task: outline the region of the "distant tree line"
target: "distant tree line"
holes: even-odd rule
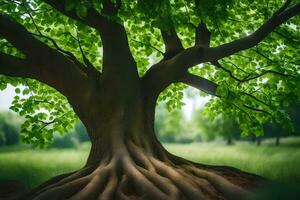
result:
[[[155,126],[159,139],[163,142],[168,142],[170,143],[175,142],[182,143],[206,141],[212,141],[218,139],[222,139],[229,145],[233,144],[233,140],[243,140],[256,142],[259,146],[263,139],[274,138],[274,143],[278,145],[280,144],[280,138],[290,136],[300,136],[300,105],[292,105],[286,108],[285,108],[293,122],[294,128],[293,130],[288,130],[287,128],[276,125],[276,123],[269,123],[264,126],[264,135],[257,137],[254,134],[249,136],[241,136],[239,126],[233,118],[224,117],[223,115],[218,115],[213,121],[204,115],[202,109],[195,109],[192,114],[191,119],[186,119],[182,111],[180,110],[174,110],[170,112],[163,106],[158,106]]]
[[[9,145],[14,145],[18,144],[20,140],[19,137],[20,126],[22,122],[22,120],[18,117],[17,117],[13,114],[9,112],[2,112],[0,116],[0,146]]]

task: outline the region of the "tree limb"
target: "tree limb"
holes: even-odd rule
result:
[[[156,83],[152,80],[157,80],[158,77],[163,77],[160,88],[164,89],[165,88],[174,81],[175,81],[185,73],[189,67],[191,67],[201,63],[210,62],[214,62],[224,57],[229,56],[238,52],[242,50],[250,48],[254,46],[264,39],[271,32],[277,27],[299,13],[300,13],[300,2],[294,5],[289,7],[291,2],[287,1],[279,10],[274,13],[272,17],[268,20],[258,29],[253,33],[248,36],[220,46],[216,47],[206,47],[205,44],[208,45],[208,34],[201,39],[199,34],[197,41],[201,44],[205,45],[197,45],[193,47],[180,51],[178,54],[166,61],[165,66],[158,67],[156,66],[151,67],[147,72],[144,79],[153,79],[148,82],[152,82],[157,85],[155,87],[159,88],[158,83]],[[204,26],[202,25],[203,32],[205,32]]]
[[[172,28],[168,30],[161,30],[161,34],[165,45],[165,51],[164,58],[167,59],[171,58],[177,54],[184,49],[181,42],[176,32],[175,28]]]
[[[202,21],[196,28],[195,34],[196,38],[195,41],[195,46],[200,46],[209,47],[210,45],[210,38],[211,32],[207,29],[206,24],[205,25]]]
[[[31,34],[35,36],[44,38],[50,41],[56,49],[57,50],[61,53],[65,55],[65,56],[79,67],[82,71],[82,72],[87,73],[87,68],[80,62],[79,62],[72,52],[71,52],[61,49],[55,41],[55,40],[47,36],[39,34],[31,33]]]
[[[3,53],[0,52],[0,74],[10,76],[16,77],[31,78],[35,78],[36,76],[34,70],[29,64],[27,60],[23,59],[10,55]]]
[[[87,73],[87,72],[86,68],[82,65],[72,53],[64,50],[59,47],[55,40],[47,36],[43,35],[36,23],[33,16],[32,15],[27,7],[26,2],[23,2],[19,5],[22,5],[25,9],[26,12],[24,13],[28,14],[32,22],[35,27],[35,28],[38,33],[39,34],[30,33],[33,35],[45,38],[50,41],[51,41],[55,48],[62,53],[66,55],[68,59],[72,60],[83,72]]]
[[[48,4],[65,15],[89,26],[96,29],[100,34],[103,46],[103,77],[104,77],[116,74],[115,71],[130,73],[132,76],[138,77],[137,69],[136,68],[136,64],[130,51],[128,41],[127,35],[125,29],[123,25],[109,18],[115,14],[120,5],[120,0],[115,4],[108,0],[105,0],[103,4],[103,15],[98,12],[91,6],[88,10],[86,16],[81,17],[77,16],[75,9],[67,11],[65,8],[66,0],[41,0]],[[115,58],[118,57],[118,59]]]
[[[300,2],[288,8],[290,1],[288,1],[277,11],[259,28],[253,33],[245,37],[223,45],[216,47],[209,48],[199,45],[186,49],[178,54],[172,59],[175,67],[181,67],[186,68],[194,66],[201,63],[217,61],[218,60],[236,53],[243,50],[250,48],[256,45],[260,42],[269,34],[273,31],[279,26],[294,16],[300,13]]]
[[[35,38],[25,29],[18,23],[17,23],[11,19],[6,15],[0,14],[0,35],[3,37],[19,50],[23,52],[27,57],[34,57],[38,55],[43,56],[41,55],[49,54],[50,52],[48,47],[44,44]]]
[[[22,59],[1,53],[1,67],[3,71],[0,71],[0,73],[11,76],[16,76],[35,79],[48,85],[56,89],[63,94],[68,97],[76,95],[72,89],[76,86],[78,90],[83,89],[86,80],[86,76],[74,63],[69,60],[62,54],[38,40],[21,25],[8,17],[7,15],[0,14],[0,35],[3,37],[26,56],[26,59]],[[15,68],[16,72],[12,72]],[[21,67],[25,65],[27,67]],[[65,77],[71,77],[68,79]]]
[[[215,83],[204,78],[194,75],[195,74],[186,73],[180,80],[180,82],[184,83],[191,86],[195,88],[203,91],[206,93],[211,94],[215,96],[216,96],[216,92],[218,85]]]
[[[260,42],[269,34],[277,28],[277,27],[285,22],[294,16],[300,13],[300,3],[298,3],[294,5],[289,8],[291,1],[289,0],[279,9],[258,29],[253,33],[241,39],[236,40],[232,42],[222,45],[218,47],[208,49],[208,55],[207,59],[212,60],[218,60],[225,57],[229,56],[242,50],[244,50],[252,47],[256,45]]]
[[[213,61],[215,62],[211,62],[215,67],[216,65],[216,67],[221,69],[229,74],[231,78],[239,82],[243,81],[242,80],[233,75],[232,71],[229,70],[221,65],[218,61]]]

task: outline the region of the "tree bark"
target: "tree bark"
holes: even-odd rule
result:
[[[226,144],[228,145],[232,145],[233,144],[232,139],[233,138],[229,135],[228,137],[227,135],[227,140]]]
[[[24,196],[15,199],[32,199],[36,200],[55,199],[102,199],[106,200],[111,199],[191,199],[197,200],[202,199],[208,200],[225,199],[242,199],[253,195],[252,191],[262,179],[258,176],[246,173],[230,167],[220,167],[198,164],[182,159],[167,152],[157,139],[154,130],[155,97],[149,96],[149,92],[145,92],[146,88],[139,82],[132,81],[122,85],[123,89],[128,89],[120,95],[117,93],[122,91],[109,90],[113,86],[102,84],[102,98],[91,96],[95,103],[85,112],[89,112],[89,117],[82,120],[88,130],[92,145],[86,164],[83,168],[75,172],[57,177],[36,188]],[[132,83],[138,85],[133,89]]]
[[[278,133],[276,137],[276,146],[279,146],[280,144],[280,133]]]

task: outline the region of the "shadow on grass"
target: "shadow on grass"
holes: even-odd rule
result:
[[[246,199],[249,200],[300,200],[300,184],[282,183],[277,183],[279,182],[275,183],[272,183],[262,187],[258,190],[255,193],[255,197]]]
[[[298,184],[280,183],[273,183],[266,186],[264,186],[255,192],[255,196],[256,197],[244,199],[247,200],[299,200],[300,198],[300,185]],[[10,199],[12,197],[18,196],[27,192],[30,189],[25,184],[19,181],[0,181],[0,200]]]
[[[18,195],[26,193],[29,189],[30,188],[26,186],[26,184],[19,181],[9,180],[5,180],[7,181],[0,181],[0,200],[2,200],[9,199]]]

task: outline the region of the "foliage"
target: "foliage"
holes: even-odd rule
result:
[[[174,110],[169,113],[167,112],[166,107],[168,106],[161,104],[156,110],[156,116],[155,127],[157,135],[160,141],[165,142],[178,142],[179,138],[183,133],[183,120],[182,112],[179,110]]]
[[[90,140],[88,136],[87,131],[82,122],[77,122],[79,123],[76,123],[73,129],[71,134],[75,134],[76,136],[76,137],[80,143],[86,142]]]
[[[67,133],[63,135],[58,134],[54,134],[54,136],[53,143],[48,147],[53,148],[78,148],[81,143],[89,141],[88,135],[84,126],[81,122],[80,123],[76,123],[72,130],[71,130]]]
[[[66,134],[63,136],[59,136],[61,135],[54,134],[54,137],[53,142],[50,147],[53,148],[77,148],[79,144],[79,142],[77,138],[70,134]]]
[[[222,113],[226,118],[234,117],[239,125],[243,135],[253,134],[258,135],[263,135],[263,124],[268,122],[280,124],[288,129],[292,129],[290,118],[284,110],[286,106],[300,101],[299,61],[300,27],[300,17],[296,16],[278,28],[262,42],[254,47],[220,60],[223,70],[208,63],[195,67],[189,71],[195,74],[213,81],[219,85],[216,97],[207,104],[205,111],[212,119]],[[128,34],[130,48],[137,63],[141,77],[149,67],[149,56],[155,60],[161,59],[164,45],[160,35],[160,29],[167,30],[174,26],[178,32],[185,48],[193,46],[194,37],[194,29],[200,21],[205,22],[211,33],[211,45],[216,46],[243,37],[254,31],[282,5],[282,0],[240,0],[236,1],[230,0],[186,0],[155,0],[151,1],[141,0],[122,0],[121,11],[110,19],[124,24]],[[20,23],[38,39],[55,49],[64,49],[64,52],[71,52],[79,61],[83,62],[82,54],[79,47],[79,40],[84,54],[97,69],[101,70],[102,52],[102,44],[98,33],[92,28],[66,17],[46,4],[36,0],[0,0],[0,12],[8,14]],[[71,129],[77,118],[67,100],[54,89],[33,80],[0,76],[0,90],[6,89],[7,84],[23,87],[16,88],[16,96],[11,109],[17,112],[26,119],[22,127],[22,141],[42,147],[52,142],[54,132],[64,133]],[[103,0],[88,1],[84,0],[68,0],[65,9],[70,10],[75,9],[78,16],[82,17],[86,16],[89,8],[94,7],[101,13]],[[185,86],[173,85],[164,91],[160,98],[161,101],[166,101],[169,109],[179,108],[182,104],[182,91]],[[20,57],[25,57],[4,39],[0,37],[0,51],[12,55]]]
[[[239,139],[240,131],[238,125],[234,120],[234,118],[227,118],[220,114],[216,118],[212,120],[208,117],[204,115],[202,109],[199,109],[194,111],[192,115],[191,124],[195,124],[197,126],[194,128],[198,129],[201,136],[203,140],[207,141],[211,141],[217,139],[215,138],[221,137],[225,139],[230,144],[232,139]]]

